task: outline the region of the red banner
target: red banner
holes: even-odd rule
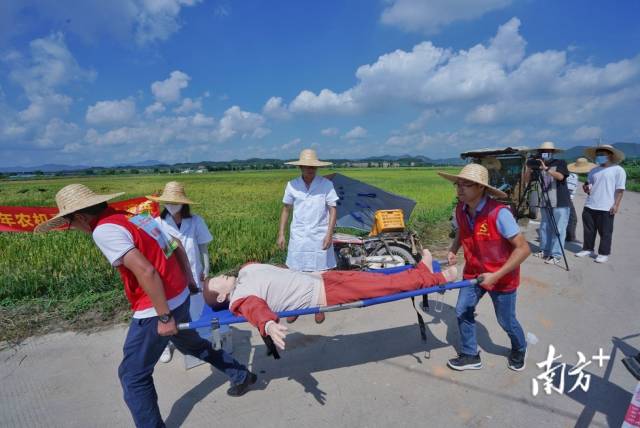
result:
[[[58,212],[58,208],[48,207],[26,207],[0,206],[0,232],[32,232],[37,225],[46,221],[55,216]],[[131,216],[143,213],[149,214],[155,217],[159,215],[159,204],[143,197],[140,197],[112,203],[108,205],[115,209],[129,212]]]

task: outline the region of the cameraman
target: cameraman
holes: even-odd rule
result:
[[[546,264],[560,264],[562,260],[562,250],[565,241],[566,231],[570,213],[570,193],[567,186],[567,178],[570,174],[565,161],[561,159],[555,159],[554,154],[563,150],[555,148],[554,142],[544,142],[536,151],[535,159],[528,160],[525,172],[525,181],[529,182],[532,178],[537,180],[539,174],[543,186],[541,190],[543,194],[539,195],[541,203],[540,244],[540,251],[535,255],[544,259]],[[557,238],[549,213],[552,212],[560,236]]]

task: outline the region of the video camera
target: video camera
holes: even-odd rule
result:
[[[526,162],[526,166],[533,170],[540,170],[542,167],[542,159],[540,154],[538,153],[534,153],[536,154],[532,154],[527,158]]]

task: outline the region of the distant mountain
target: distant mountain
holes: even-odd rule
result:
[[[0,172],[7,173],[23,173],[40,171],[45,173],[49,173],[63,171],[73,171],[86,169],[92,167],[85,165],[72,165],[50,164],[45,164],[43,165],[34,166],[26,167],[22,166],[14,167],[0,167]]]
[[[154,160],[147,160],[140,162],[123,164],[119,165],[118,165],[113,166],[117,168],[136,167],[143,167],[164,166],[169,166],[165,163],[160,161]]]
[[[14,167],[0,167],[0,173],[30,173],[38,171],[46,173],[78,171],[94,168],[148,168],[153,167],[196,168],[200,166],[210,166],[230,164],[265,164],[280,165],[286,160],[267,158],[251,158],[246,160],[218,161],[187,162],[170,165],[157,160],[149,160],[127,164],[121,164],[116,166],[104,167],[81,165],[48,164],[26,167],[22,166]],[[403,155],[393,155],[373,156],[361,159],[326,159],[337,164],[347,162],[401,162],[405,164],[412,162],[430,165],[462,165],[467,162],[458,157],[439,159],[434,159],[421,155],[414,156],[407,154]],[[640,143],[618,142],[611,145],[625,153],[627,159],[640,158]],[[590,146],[580,145],[569,148],[557,156],[571,161],[584,156],[584,149]]]
[[[633,158],[640,158],[640,144],[637,143],[620,142],[611,144],[611,145],[617,149],[622,151],[628,159]],[[584,157],[584,149],[589,147],[593,147],[592,145],[588,146],[581,146],[575,146],[568,149],[558,155],[562,159],[574,161],[576,159],[580,157]]]

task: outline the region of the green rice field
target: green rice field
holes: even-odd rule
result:
[[[167,181],[176,180],[184,183],[189,197],[201,204],[192,206],[192,212],[203,216],[214,238],[210,246],[212,273],[233,269],[249,259],[280,264],[286,255],[275,246],[281,201],[286,182],[297,175],[297,170],[291,170],[219,172],[202,174],[144,175],[96,177],[79,177],[22,181],[3,181],[0,187],[0,205],[27,206],[55,206],[55,193],[66,184],[81,182],[100,194],[125,191],[124,199],[160,192]],[[119,277],[92,242],[90,236],[74,231],[43,234],[15,233],[0,233],[0,340],[12,339],[39,332],[43,325],[49,325],[54,321],[78,326],[89,325],[98,320],[113,320],[114,316],[126,317],[127,307]],[[351,177],[411,198],[418,202],[409,225],[416,230],[427,247],[442,245],[446,242],[436,225],[446,221],[451,213],[454,191],[450,183],[437,176],[435,168],[397,169],[351,169],[339,171]],[[336,172],[328,169],[322,173]]]

